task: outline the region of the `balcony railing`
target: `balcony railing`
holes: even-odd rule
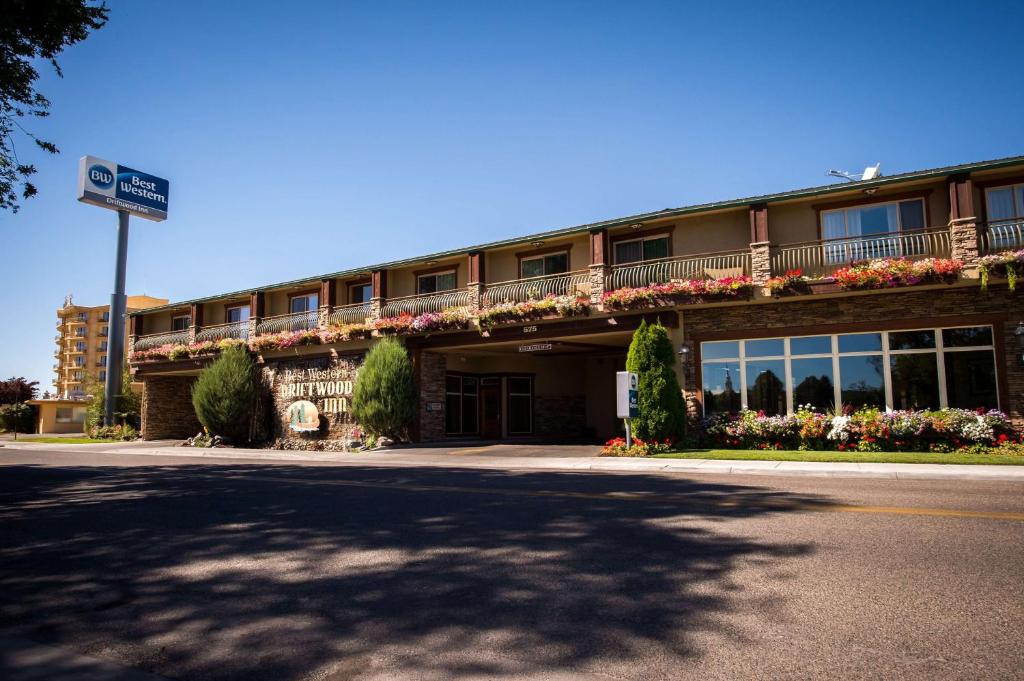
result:
[[[626,287],[636,288],[661,283],[666,283],[676,280],[701,279],[716,279],[733,276],[749,275],[751,270],[751,252],[748,250],[711,253],[677,258],[665,258],[637,263],[612,266],[610,281],[610,289],[616,289]]]
[[[469,293],[467,289],[457,289],[447,291],[388,299],[382,307],[381,317],[396,317],[404,314],[417,315],[429,312],[438,312],[451,308],[468,307],[469,301]]]
[[[215,341],[227,338],[238,339],[248,339],[249,324],[248,321],[240,321],[204,326],[196,333],[196,341]]]
[[[1010,249],[1019,249],[1024,248],[1024,218],[1019,220],[1003,221],[989,223],[982,236],[981,249],[983,253],[992,253]]]
[[[826,277],[839,268],[859,260],[903,257],[914,259],[929,257],[948,257],[950,253],[950,237],[948,229],[940,229],[897,232],[790,244],[773,249],[771,261],[773,275],[780,275],[787,271],[800,269],[806,277]]]
[[[521,302],[543,298],[549,295],[561,296],[570,295],[581,295],[589,297],[590,293],[589,270],[571,272],[512,280],[487,285],[482,302],[483,307],[500,303],[513,302]]]
[[[318,309],[308,311],[274,316],[261,319],[257,326],[257,335],[285,332],[283,331],[302,331],[318,328]]]
[[[150,349],[166,345],[187,344],[189,334],[186,330],[152,334],[141,336],[135,341],[133,349],[137,351]]]
[[[335,306],[332,310],[329,316],[329,323],[339,325],[343,324],[364,323],[366,319],[371,315],[372,311],[371,303],[367,302],[344,305]]]

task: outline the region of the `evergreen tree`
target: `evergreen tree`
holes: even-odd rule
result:
[[[234,346],[223,350],[220,356],[199,376],[192,389],[192,401],[195,412],[200,422],[211,435],[220,436],[235,444],[248,442],[252,417],[258,395],[258,371],[247,349],[242,346]]]
[[[353,392],[352,410],[353,418],[369,433],[376,436],[385,436],[397,441],[408,438],[408,429],[414,419],[416,402],[411,361],[405,349],[398,340],[389,337],[381,340],[371,349],[358,373]]]
[[[671,341],[665,328],[659,323],[649,325],[643,320],[634,334],[627,356],[627,370],[638,374],[638,398],[639,416],[632,421],[634,436],[644,440],[679,440],[684,433],[685,407],[680,386],[674,370],[676,360]]]
[[[130,425],[134,428],[140,427],[141,405],[141,396],[132,389],[132,377],[127,362],[123,365],[121,390],[115,406],[114,415],[116,422]],[[89,397],[87,408],[86,421],[87,430],[104,425],[103,421],[105,405],[105,384],[99,380],[87,377],[85,381],[85,390]]]

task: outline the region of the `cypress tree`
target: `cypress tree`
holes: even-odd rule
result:
[[[192,401],[195,412],[201,424],[213,435],[218,435],[236,444],[249,441],[250,427],[258,392],[257,368],[247,349],[242,346],[234,346],[223,350],[221,354],[199,377],[192,388]]]
[[[665,328],[659,323],[649,325],[643,320],[634,334],[627,356],[627,370],[638,374],[638,395],[639,417],[632,420],[634,436],[644,440],[679,440],[684,434],[685,407],[680,387],[674,369],[676,358],[669,336]]]
[[[369,351],[363,364],[358,373],[353,391],[352,412],[354,420],[372,435],[388,437],[396,441],[407,439],[408,429],[414,418],[416,401],[415,396],[412,365],[406,350],[396,338],[386,337],[380,341]]]

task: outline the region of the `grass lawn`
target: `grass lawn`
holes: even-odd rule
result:
[[[1024,456],[998,455],[978,455],[943,453],[883,452],[856,452],[773,450],[739,450],[709,449],[707,450],[688,450],[655,455],[656,458],[735,460],[759,460],[821,462],[895,463],[972,464],[1015,465],[1024,465]]]

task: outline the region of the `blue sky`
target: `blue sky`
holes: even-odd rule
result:
[[[15,215],[0,213],[0,236],[5,257],[0,300],[7,317],[0,341],[0,376],[26,375],[50,389],[55,310],[70,291],[81,304],[105,304],[112,289],[116,215],[74,200],[78,157],[91,154],[171,179],[170,218],[162,224],[133,219],[127,292],[183,299],[660,208],[823,184],[828,167],[857,171],[880,161],[884,174],[1024,153],[1019,45],[1024,6],[1019,3],[800,3],[782,9],[755,2],[709,7],[710,3],[430,2],[112,2],[109,25],[62,56],[63,80],[44,67],[40,88],[53,101],[53,115],[31,128],[63,149],[59,157],[34,157],[40,194]]]

